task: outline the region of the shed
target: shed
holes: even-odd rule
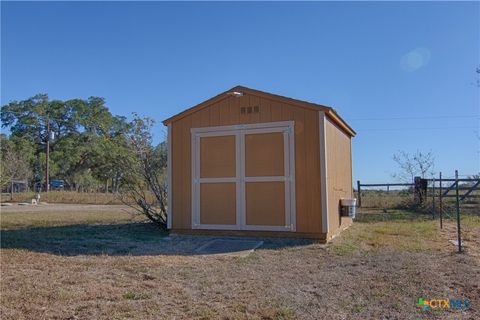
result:
[[[328,240],[352,223],[351,219],[340,215],[340,198],[353,198],[351,138],[355,136],[355,131],[330,107],[285,97],[240,86],[237,86],[163,121],[168,128],[168,228],[177,233],[187,233],[264,236],[302,237]]]

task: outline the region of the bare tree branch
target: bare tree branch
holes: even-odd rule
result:
[[[410,155],[410,154],[404,151],[399,151],[393,155],[393,159],[397,164],[399,168],[399,172],[393,174],[393,177],[412,184],[415,176],[420,176],[423,178],[430,176],[434,174],[434,163],[435,159],[433,153],[430,151],[426,153],[417,150],[414,154]]]
[[[134,113],[134,119],[131,124],[131,131],[129,137],[130,146],[134,150],[135,158],[130,160],[131,163],[126,164],[122,167],[131,168],[127,182],[124,187],[125,203],[135,204],[135,209],[145,215],[148,219],[157,224],[163,229],[167,229],[167,200],[166,169],[167,160],[165,143],[162,143],[155,148],[152,145],[152,137],[150,131],[153,124],[153,120],[146,118],[141,118]]]

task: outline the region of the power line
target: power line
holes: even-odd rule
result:
[[[457,126],[459,127],[452,126],[450,127],[429,127],[431,128],[426,127],[406,128],[372,128],[360,129],[356,128],[355,130],[359,132],[362,131],[398,131],[419,130],[434,130],[455,129],[480,129],[479,127],[465,127]]]
[[[353,121],[372,121],[391,120],[403,120],[424,119],[444,119],[465,118],[480,118],[480,116],[478,115],[466,115],[464,116],[429,116],[409,117],[395,117],[375,118],[351,118],[348,120]]]

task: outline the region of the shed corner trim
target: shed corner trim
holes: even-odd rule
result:
[[[329,230],[328,221],[328,199],[327,166],[327,157],[326,150],[327,152],[326,127],[326,115],[324,111],[319,111],[319,127],[320,161],[320,169],[321,177],[320,181],[321,187],[321,199],[322,221],[322,232],[328,235],[328,228]]]

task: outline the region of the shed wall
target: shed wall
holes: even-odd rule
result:
[[[296,232],[303,233],[321,233],[321,205],[320,186],[319,123],[317,111],[307,109],[282,103],[261,97],[247,94],[241,97],[234,97],[230,96],[208,107],[202,109],[176,121],[172,122],[172,138],[171,142],[172,154],[172,201],[171,205],[172,219],[172,229],[177,230],[191,229],[191,128],[282,121],[294,120],[295,124],[295,163],[296,225]],[[240,107],[258,107],[259,112],[242,114]]]
[[[340,229],[348,226],[352,222],[350,218],[340,217],[340,198],[353,198],[351,139],[346,133],[329,120],[325,121],[326,129],[327,172],[328,202],[328,214],[329,236],[336,234]]]

